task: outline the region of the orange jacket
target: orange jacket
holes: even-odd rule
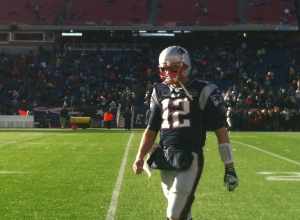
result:
[[[19,115],[24,117],[28,116],[29,112],[29,111],[24,110],[20,109],[18,111]]]
[[[105,112],[103,118],[104,121],[112,121],[113,119],[113,114],[109,112]]]

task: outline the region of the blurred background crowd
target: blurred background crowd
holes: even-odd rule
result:
[[[98,48],[86,49],[75,47],[71,43],[46,49],[41,47],[37,50],[26,53],[14,54],[0,52],[0,114],[5,115],[19,114],[22,109],[34,115],[39,122],[40,127],[59,126],[57,120],[53,120],[54,115],[67,114],[61,110],[66,108],[69,114],[88,115],[96,119],[95,126],[103,126],[102,122],[105,111],[112,112],[116,119],[118,108],[122,115],[134,113],[134,124],[137,119],[142,127],[145,123],[147,105],[144,98],[146,93],[150,91],[154,83],[159,81],[157,66],[158,53],[166,44],[153,47],[148,45]],[[293,44],[289,45],[284,43],[284,36],[275,36],[273,40],[264,41],[262,38],[250,40],[246,33],[234,34],[224,39],[224,33],[212,34],[209,40],[196,42],[186,45],[193,59],[192,77],[210,81],[217,84],[222,90],[226,104],[228,126],[234,130],[300,130],[300,84],[299,51]],[[202,39],[209,39],[205,35]]]

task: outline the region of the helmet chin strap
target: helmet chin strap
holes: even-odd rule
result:
[[[184,91],[188,98],[192,101],[193,101],[193,97],[192,96],[188,91],[184,85],[181,81],[177,79],[177,81],[181,87]]]
[[[192,101],[193,101],[193,97],[192,96],[188,91],[184,85],[179,79],[178,74],[176,74],[176,75],[173,79],[169,78],[168,80],[168,77],[166,78],[165,83],[168,84],[172,85],[172,84],[176,86],[176,83],[180,84],[179,85],[184,91],[188,98]],[[173,83],[169,83],[172,81],[175,83],[173,84]]]
[[[184,91],[188,98],[192,101],[193,101],[193,97],[192,96],[181,81],[178,79],[178,75],[176,75],[176,79],[175,77],[176,83],[177,81],[180,86]]]

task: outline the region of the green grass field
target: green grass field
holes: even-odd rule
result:
[[[141,135],[141,131],[128,132],[115,130],[108,131],[104,130],[63,131],[57,130],[0,130],[0,220],[14,219],[64,219],[105,220],[109,209],[123,159],[126,151],[130,136],[133,135],[130,144],[124,176],[122,176],[119,195],[112,206],[116,208],[115,219],[120,220],[156,220],[165,219],[165,202],[160,188],[159,173],[155,172],[150,180],[146,175],[134,176],[131,169]],[[293,220],[300,219],[300,133],[279,133],[231,132],[231,139],[233,144],[236,166],[240,179],[240,186],[234,193],[227,192],[223,186],[223,167],[218,154],[216,140],[213,134],[209,132],[205,152],[206,161],[204,171],[197,193],[197,197],[193,207],[194,220],[260,220],[280,220],[284,219]]]

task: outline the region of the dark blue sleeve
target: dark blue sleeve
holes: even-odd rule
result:
[[[157,97],[155,87],[152,92],[150,103],[150,114],[148,123],[147,128],[153,131],[157,131],[160,130],[162,121],[161,112],[161,107]]]
[[[204,120],[205,126],[207,130],[215,130],[223,127],[226,126],[226,113],[225,109],[224,100],[221,92],[217,87],[210,95],[207,101],[204,111]]]

